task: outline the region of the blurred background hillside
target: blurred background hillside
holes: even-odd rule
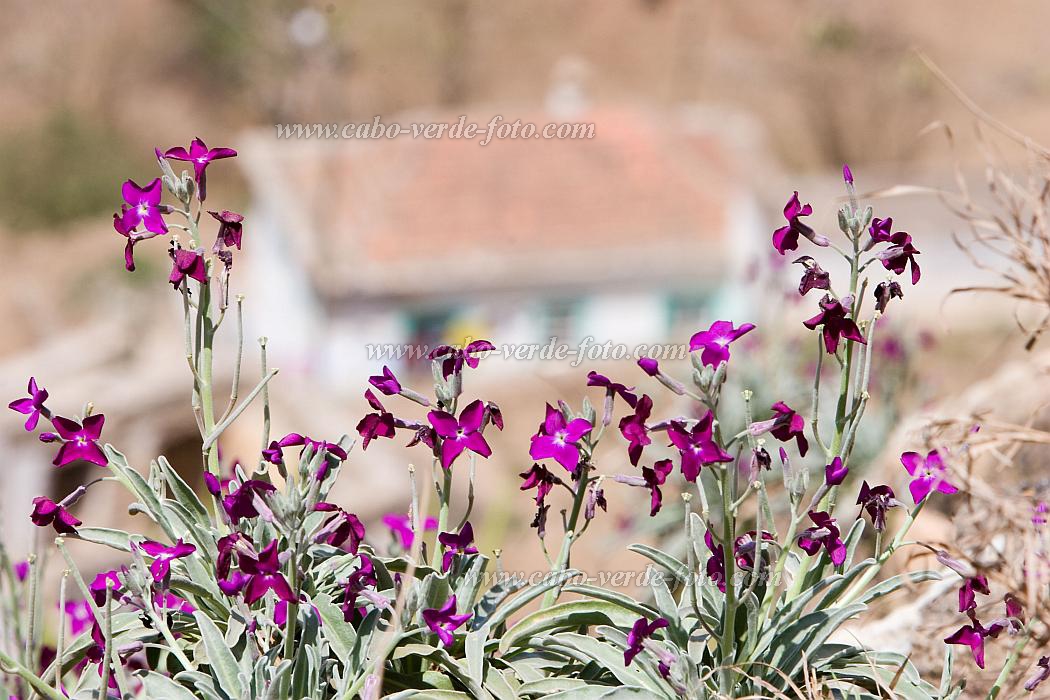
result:
[[[281,373],[273,385],[275,434],[295,430],[330,439],[352,430],[366,409],[360,393],[382,362],[367,360],[364,344],[457,341],[467,334],[502,342],[580,341],[681,342],[719,317],[793,330],[752,335],[753,383],[765,405],[780,397],[806,404],[807,388],[793,383],[810,358],[800,352],[801,320],[812,315],[817,299],[793,294],[799,272],[770,250],[769,236],[792,189],[814,205],[816,225],[833,231],[842,162],[850,163],[862,193],[899,184],[951,187],[954,162],[979,180],[983,163],[970,115],[917,56],[923,50],[978,103],[1037,141],[1050,142],[1050,5],[1033,0],[852,3],[831,0],[761,3],[658,0],[498,3],[480,0],[301,2],[287,0],[58,2],[4,0],[0,36],[0,240],[5,264],[0,286],[0,395],[15,399],[32,373],[67,413],[89,399],[107,416],[107,435],[141,469],[159,452],[199,482],[178,302],[167,286],[164,244],[140,245],[136,274],[123,271],[120,239],[109,225],[124,178],[145,182],[156,176],[153,149],[187,144],[194,135],[242,155],[210,166],[208,205],[245,212],[245,256],[234,269],[234,292],[245,292],[248,338],[267,335]],[[885,345],[885,393],[865,449],[871,460],[901,417],[986,376],[1020,343],[1009,312],[979,299],[944,300],[951,288],[980,278],[950,238],[961,226],[936,197],[915,195],[876,203],[876,211],[914,234],[924,280],[887,319],[895,331]],[[484,533],[527,562],[540,560],[517,474],[528,467],[527,444],[549,398],[579,402],[589,368],[660,394],[631,362],[531,363],[484,361],[467,390],[508,407],[507,432],[493,438],[496,455],[478,468]],[[461,114],[483,125],[492,118],[594,123],[595,139],[533,142],[277,140],[276,123],[453,122]],[[12,414],[0,429],[7,478],[0,527],[16,552],[29,546],[28,502],[36,494],[63,495],[89,472],[73,467],[54,477],[48,451],[23,434]],[[408,454],[389,442],[353,455],[342,488],[348,505],[373,526],[384,512],[405,510]],[[248,411],[223,442],[228,462],[258,450],[258,412]],[[77,509],[128,517],[97,488]],[[608,567],[624,543],[612,537],[584,554]],[[405,361],[389,363],[422,391],[429,369]],[[920,134],[935,119],[951,125],[957,137],[953,154],[942,131]],[[609,473],[628,468],[620,449],[608,456]],[[622,489],[609,498],[640,503],[643,495]],[[631,525],[610,516],[607,532]]]

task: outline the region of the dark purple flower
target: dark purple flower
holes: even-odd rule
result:
[[[847,553],[846,547],[840,537],[840,532],[834,519],[828,513],[810,511],[809,516],[816,526],[807,529],[800,534],[797,541],[800,548],[811,556],[815,555],[823,545],[835,567],[841,566],[845,560]]]
[[[390,396],[399,394],[402,389],[400,384],[388,366],[383,366],[381,375],[370,376],[368,382],[382,394]]]
[[[947,480],[947,469],[938,451],[932,449],[924,459],[919,453],[909,451],[901,455],[901,462],[909,474],[915,478],[910,482],[909,487],[911,494],[916,505],[921,502],[934,490],[946,494],[955,494],[959,489]]]
[[[1024,689],[1029,692],[1033,691],[1042,683],[1050,677],[1050,656],[1042,656],[1037,662],[1034,674],[1027,679],[1024,685]]]
[[[231,248],[235,246],[239,250],[241,249],[243,230],[243,223],[244,217],[237,213],[226,210],[219,212],[211,211],[207,212],[215,219],[220,222],[215,247],[216,252],[222,245],[227,248]]]
[[[275,538],[259,554],[258,559],[240,556],[239,561],[241,570],[249,576],[246,586],[245,595],[245,601],[249,606],[262,598],[267,592],[272,590],[279,600],[294,602],[296,599],[289,584],[280,570],[280,564],[277,548],[278,542]]]
[[[264,494],[275,493],[276,487],[272,484],[259,480],[252,479],[244,482],[236,489],[230,492],[223,500],[223,508],[231,520],[232,524],[236,525],[242,519],[258,517],[260,512],[256,498],[262,500]]]
[[[649,418],[653,403],[649,395],[643,395],[634,406],[634,413],[622,418],[619,423],[619,429],[624,438],[629,442],[628,455],[632,465],[637,466],[645,446],[651,444],[651,439],[648,434],[649,430],[645,422]]]
[[[233,148],[219,148],[209,149],[200,138],[195,138],[191,143],[189,150],[182,147],[169,148],[163,155],[168,158],[192,163],[194,170],[194,179],[197,184],[199,198],[202,202],[206,197],[206,168],[213,160],[234,157],[238,154]]]
[[[812,228],[799,219],[803,216],[808,216],[812,214],[812,208],[810,204],[802,205],[798,197],[798,193],[796,190],[785,206],[783,214],[789,224],[774,231],[772,241],[776,250],[783,256],[789,250],[794,250],[798,248],[798,240],[800,235],[807,238],[817,245],[824,247],[830,243],[827,238],[814,232]]]
[[[655,378],[659,372],[659,368],[658,361],[652,358],[646,357],[642,357],[637,362],[638,366],[648,375]]]
[[[33,499],[34,508],[30,516],[31,522],[40,527],[53,526],[56,532],[60,534],[76,534],[76,527],[83,523],[70,514],[64,506],[49,499],[41,496]]]
[[[856,323],[846,316],[847,312],[840,301],[833,298],[826,294],[820,303],[821,313],[803,322],[806,327],[813,330],[822,325],[825,350],[830,354],[834,354],[837,350],[840,337],[866,345],[866,341]]]
[[[887,485],[880,485],[870,488],[865,480],[861,486],[856,504],[862,506],[870,516],[874,529],[881,532],[887,527],[885,517],[888,509],[902,504],[895,499],[894,491]]]
[[[594,480],[588,488],[587,495],[584,507],[584,516],[586,521],[590,521],[595,517],[597,509],[601,508],[603,512],[607,512],[608,504],[604,494],[604,489],[599,487],[599,480]]]
[[[568,422],[561,411],[547,403],[545,422],[541,424],[537,433],[531,438],[530,457],[536,460],[552,458],[571,473],[575,473],[578,467],[581,455],[579,441],[594,428],[585,418],[576,418]]]
[[[486,421],[492,423],[499,431],[503,431],[504,427],[504,420],[500,407],[495,403],[490,401],[486,403]]]
[[[406,514],[389,513],[383,516],[382,521],[393,533],[399,537],[403,551],[407,551],[411,550],[414,540],[415,534],[413,531],[410,517]],[[433,517],[426,517],[423,522],[422,525],[424,531],[431,531],[436,529],[438,525],[438,520]]]
[[[679,450],[681,457],[681,466],[684,477],[691,482],[695,482],[703,466],[732,461],[732,457],[713,440],[713,413],[709,410],[690,430],[681,421],[672,421],[667,433],[672,445]]]
[[[63,612],[65,617],[69,622],[71,634],[77,636],[90,627],[94,620],[91,606],[89,601],[85,599],[77,601],[65,601]]]
[[[903,231],[898,231],[891,236],[889,240],[892,245],[876,255],[885,268],[899,275],[903,273],[910,263],[911,269],[911,281],[913,285],[917,284],[921,275],[921,270],[914,257],[921,253],[913,246],[911,236]]]
[[[872,219],[869,229],[870,237],[869,248],[878,243],[891,241],[892,231],[893,220],[891,216],[884,219],[876,217]]]
[[[988,637],[995,637],[997,633],[983,627],[979,621],[972,619],[971,623],[962,627],[943,641],[948,644],[968,646],[971,650],[975,663],[981,668],[985,668],[985,657],[984,640]]]
[[[559,478],[552,473],[544,466],[538,463],[534,463],[530,469],[518,475],[524,480],[519,489],[523,491],[536,488],[537,492],[535,497],[535,501],[538,506],[543,506],[545,498],[553,488],[554,485],[563,483]]]
[[[702,349],[701,359],[704,364],[715,368],[723,362],[728,362],[730,358],[729,344],[730,344],[755,328],[755,324],[745,323],[735,329],[731,321],[719,321],[713,323],[708,330],[698,332],[690,338],[690,353]]]
[[[473,528],[468,520],[464,524],[459,533],[443,532],[438,535],[439,542],[445,549],[442,560],[442,571],[447,573],[456,555],[477,554],[478,550],[473,544],[474,539]]]
[[[706,568],[706,572],[708,576],[716,585],[721,592],[725,593],[726,589],[725,556],[724,546],[720,544],[716,546],[714,542],[714,538],[710,530],[706,530],[704,538],[704,541],[711,554],[707,561]]]
[[[63,443],[53,461],[54,466],[61,467],[77,460],[83,460],[101,466],[105,466],[109,463],[106,455],[98,443],[105,419],[103,414],[95,414],[84,419],[83,424],[61,416],[54,416],[51,421]],[[41,434],[40,439],[44,441],[45,435],[49,436],[48,442],[52,434]]]
[[[486,407],[482,401],[476,400],[466,406],[461,412],[458,420],[452,415],[444,411],[435,410],[428,413],[428,420],[442,440],[440,457],[443,468],[449,469],[457,457],[465,450],[469,450],[485,458],[491,456],[491,449],[481,432]]]
[[[92,597],[98,606],[103,606],[105,602],[107,586],[113,589],[112,595],[113,599],[119,599],[123,589],[123,585],[116,570],[105,571],[97,574],[89,585],[89,590]]]
[[[665,459],[656,462],[652,468],[642,467],[642,477],[619,475],[615,477],[616,481],[633,486],[644,487],[650,490],[651,501],[650,516],[655,516],[662,507],[662,492],[660,488],[665,482],[667,477],[673,469],[673,464],[671,460]]]
[[[141,224],[147,231],[157,234],[166,234],[168,230],[161,214],[161,207],[162,189],[161,180],[157,177],[144,188],[140,187],[133,181],[129,179],[122,186],[122,196],[128,206],[122,217],[121,227],[124,231],[131,232]]]
[[[669,626],[668,620],[662,617],[657,618],[650,623],[646,618],[642,617],[635,622],[627,636],[627,647],[624,653],[624,659],[625,665],[629,666],[637,655],[641,653],[645,641],[650,638],[659,630]]]
[[[422,610],[422,617],[427,625],[439,638],[443,646],[448,647],[454,642],[453,632],[469,620],[471,613],[456,614],[457,603],[456,596],[452,595],[441,609],[430,608]]]
[[[179,248],[170,251],[170,255],[173,261],[173,265],[169,280],[175,289],[178,289],[185,279],[189,277],[196,280],[202,284],[206,283],[208,278],[207,267],[203,256],[199,251]]]
[[[804,436],[805,419],[781,400],[771,406],[775,416],[769,420],[752,423],[749,427],[749,433],[755,437],[770,432],[779,442],[787,443],[794,439],[801,456],[805,457],[808,450],[808,441]]]
[[[341,547],[348,539],[350,542],[349,551],[356,555],[359,547],[365,536],[365,527],[356,515],[348,512],[333,504],[325,502],[320,502],[315,505],[314,510],[320,512],[329,512],[333,514],[327,519],[314,536],[314,542],[323,542],[334,547]]]
[[[35,377],[30,377],[28,384],[28,397],[13,401],[9,404],[9,408],[28,417],[24,425],[26,431],[32,431],[36,429],[41,414],[46,418],[50,417],[50,412],[44,404],[49,395],[46,390],[38,387]]]
[[[388,412],[371,390],[366,390],[364,395],[369,404],[376,412],[365,415],[357,426],[357,430],[363,439],[362,444],[362,449],[366,449],[371,440],[378,437],[393,438],[395,434],[395,419],[392,413]]]
[[[875,289],[874,294],[876,301],[875,307],[880,312],[884,312],[893,298],[898,298],[903,299],[903,293],[899,283],[895,281],[883,282],[877,285]]]
[[[842,484],[850,470],[843,463],[841,458],[836,456],[830,464],[826,465],[825,470],[825,483],[829,486],[836,486]]]
[[[647,357],[642,357],[637,362],[638,366],[647,374],[656,379],[662,384],[677,395],[683,395],[685,392],[685,386],[660,370],[657,360]]]
[[[848,164],[843,164],[842,171],[843,178],[846,184],[850,185],[854,185],[854,178]]]
[[[470,343],[465,347],[461,349],[446,345],[439,346],[430,352],[428,356],[431,360],[442,360],[441,368],[443,378],[446,379],[454,373],[458,374],[462,369],[464,363],[471,368],[477,368],[480,358],[475,355],[487,353],[496,349],[491,342],[484,340],[478,340]]]
[[[294,446],[310,447],[314,454],[325,453],[325,458],[314,475],[318,481],[322,481],[327,475],[331,463],[328,457],[332,457],[344,462],[348,456],[346,451],[337,444],[318,440],[296,433],[289,433],[277,441],[272,441],[268,449],[264,450],[262,455],[265,460],[278,465],[283,462],[283,448]]]
[[[591,370],[588,374],[588,379],[587,386],[601,387],[605,388],[608,396],[619,395],[631,408],[635,407],[638,399],[634,393],[634,387],[628,387],[623,384],[614,382],[605,376]]]
[[[357,600],[360,593],[368,588],[373,588],[378,584],[372,560],[367,555],[361,555],[359,565],[349,576],[344,589],[344,599],[341,606],[345,622],[352,622],[358,610],[357,605]]]
[[[815,259],[810,256],[803,256],[792,262],[803,265],[804,271],[799,284],[799,291],[800,295],[805,296],[811,289],[830,290],[830,274],[826,271],[822,269]]]
[[[196,551],[196,547],[192,544],[184,542],[180,537],[173,546],[167,546],[158,542],[150,540],[142,542],[138,547],[147,555],[154,558],[150,566],[150,571],[155,581],[159,582],[164,580],[169,575],[171,562],[177,559],[188,556]]]
[[[986,576],[980,575],[971,577],[966,577],[958,592],[959,608],[959,612],[976,611],[976,593],[981,593],[988,596],[990,592]]]
[[[755,564],[755,556],[758,551],[758,532],[750,531],[737,537],[734,542],[734,557],[739,569],[745,571],[753,571]],[[770,546],[762,547],[761,569],[765,567],[770,563]],[[770,533],[762,530],[761,537],[762,541],[776,543],[776,538]]]

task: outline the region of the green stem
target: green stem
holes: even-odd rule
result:
[[[27,683],[38,693],[49,700],[67,700],[64,695],[52,688],[40,678],[0,649],[0,667],[5,673],[9,673],[17,675]]]
[[[988,693],[987,700],[995,700],[999,695],[1003,686],[1009,677],[1015,664],[1018,660],[1029,640],[1029,635],[1025,632],[1017,641],[1013,647],[1007,659],[994,684]]]
[[[735,683],[734,660],[737,602],[735,592],[735,557],[733,551],[733,544],[735,540],[735,518],[732,508],[732,503],[735,495],[736,469],[735,462],[723,467],[721,490],[723,513],[723,535],[722,539],[724,551],[725,583],[726,587],[723,628],[720,643],[721,652],[720,677],[720,692],[731,697]]]
[[[576,536],[578,522],[590,481],[588,465],[582,462],[578,468],[582,470],[580,480],[574,498],[560,552],[555,566],[551,573],[555,575],[559,574],[567,568],[570,560],[571,546]],[[554,604],[560,595],[561,586],[555,586],[545,594],[541,608],[546,608]]]

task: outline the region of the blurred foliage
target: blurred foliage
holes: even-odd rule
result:
[[[129,172],[136,172],[127,140],[114,127],[90,121],[64,109],[59,109],[31,129],[5,135],[0,142],[0,161],[5,165],[0,171],[0,220],[14,231],[52,229],[84,216],[102,214],[119,204],[119,192],[113,184],[123,181]],[[71,167],[74,161],[87,167]]]

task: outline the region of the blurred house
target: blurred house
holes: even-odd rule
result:
[[[745,300],[726,291],[768,229],[753,194],[740,178],[755,143],[742,116],[698,109],[674,111],[580,106],[568,120],[566,110],[521,115],[495,108],[491,113],[541,126],[553,122],[595,123],[593,139],[493,139],[415,138],[404,133],[395,139],[277,139],[273,131],[252,132],[240,140],[241,163],[252,189],[249,295],[255,299],[253,322],[283,332],[270,344],[274,359],[283,368],[298,368],[330,385],[358,388],[361,372],[383,364],[404,365],[413,355],[379,356],[386,346],[419,348],[483,337],[499,345],[601,345],[609,341],[630,348],[686,338],[702,319],[731,311]],[[456,123],[459,114],[426,113],[383,119],[384,123]],[[491,115],[474,109],[468,118],[483,127]]]

